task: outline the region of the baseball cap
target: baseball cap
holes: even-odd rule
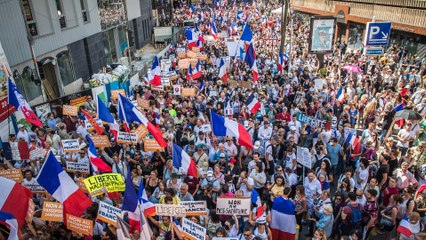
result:
[[[18,128],[21,128],[25,126],[22,124],[18,124]]]
[[[226,157],[225,153],[220,153],[220,158],[225,158]]]
[[[256,150],[260,148],[260,141],[256,141],[254,145],[254,149]]]
[[[212,177],[213,175],[213,171],[210,171],[210,169],[207,173],[207,177]]]
[[[231,158],[230,161],[231,164],[235,164],[236,163],[236,159],[235,158]]]

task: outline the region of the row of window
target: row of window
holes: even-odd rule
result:
[[[35,17],[34,10],[32,3],[33,5],[34,3],[30,0],[21,0],[21,4],[29,32],[32,36],[38,36],[37,21]],[[63,29],[67,28],[67,20],[66,15],[64,9],[63,0],[55,0],[56,7],[58,16],[59,26],[60,24],[61,29]],[[90,19],[89,18],[89,12],[87,6],[87,0],[80,0],[81,14],[84,23],[88,23]]]

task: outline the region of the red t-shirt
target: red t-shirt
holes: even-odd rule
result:
[[[383,193],[383,205],[386,206],[389,204],[389,200],[391,196],[395,194],[399,194],[398,188],[397,187],[393,188],[390,188],[389,186],[387,187],[386,188]]]

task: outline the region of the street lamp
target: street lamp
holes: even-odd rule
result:
[[[285,37],[286,31],[287,19],[289,4],[289,0],[280,0],[282,1],[282,5],[281,28],[281,37],[280,52],[282,53],[284,49],[285,43]]]

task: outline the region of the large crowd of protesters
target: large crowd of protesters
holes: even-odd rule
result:
[[[142,83],[134,88],[129,99],[150,99],[150,107],[144,112],[150,122],[160,128],[169,145],[163,152],[145,152],[142,143],[135,145],[117,144],[107,125],[104,133],[110,136],[111,146],[98,149],[98,153],[114,172],[126,176],[130,173],[135,189],[139,189],[142,178],[149,199],[152,203],[177,204],[182,201],[206,200],[208,214],[189,218],[207,229],[206,239],[217,237],[233,237],[243,240],[271,240],[271,207],[277,196],[293,200],[300,239],[312,238],[317,240],[334,239],[425,239],[426,187],[426,144],[425,139],[426,117],[426,61],[406,51],[404,46],[390,44],[382,56],[368,57],[362,54],[362,49],[349,49],[343,40],[336,40],[333,52],[319,56],[309,52],[309,19],[290,10],[284,51],[289,57],[281,73],[278,69],[278,61],[281,15],[270,13],[281,5],[278,1],[269,1],[268,5],[258,2],[251,4],[230,2],[222,6],[196,5],[193,13],[188,6],[183,4],[175,10],[172,23],[204,17],[198,23],[201,32],[210,33],[205,25],[214,19],[219,32],[237,29],[234,36],[239,37],[246,19],[252,30],[259,74],[259,78],[255,83],[250,67],[237,56],[231,56],[228,72],[229,80],[250,81],[252,88],[232,87],[218,77],[220,59],[228,56],[226,41],[220,37],[215,41],[203,45],[202,52],[209,54],[208,60],[201,61],[203,76],[197,81],[186,81],[185,72],[172,65],[172,70],[178,73],[177,82],[184,87],[199,87],[201,80],[205,86],[195,97],[182,97],[173,94],[171,90],[155,91]],[[10,141],[26,141],[30,149],[41,148],[45,153],[52,151],[62,161],[89,162],[86,136],[94,133],[85,128],[82,116],[57,118],[52,112],[42,127],[26,128],[21,124],[16,135],[10,135]],[[123,198],[122,194],[115,195],[103,194],[92,199],[94,203],[84,214],[84,218],[95,220],[93,236],[83,236],[68,230],[63,223],[43,221],[40,217],[43,202],[55,200],[50,196],[37,194],[33,197],[36,207],[33,221],[21,230],[23,239],[116,239],[115,226],[96,220],[97,206],[100,200],[120,208]],[[211,109],[223,116],[229,113],[228,109],[232,109],[230,117],[242,124],[249,133],[254,145],[253,149],[238,145],[236,138],[215,136],[210,131],[204,131],[203,125],[210,123]],[[215,210],[217,197],[250,197],[255,190],[262,199],[263,216],[256,215],[256,205],[248,216],[235,216],[218,215]],[[179,229],[168,217],[150,217],[149,221],[153,228],[153,239],[183,239]],[[187,176],[172,165],[172,143],[177,144],[192,157],[198,167],[198,177]],[[42,160],[17,161],[4,159],[3,169],[21,169],[24,176],[23,185],[34,183],[42,164]],[[72,154],[63,152],[61,139],[80,139],[81,151]],[[306,124],[297,120],[298,113],[334,124],[331,128]],[[415,120],[395,118],[398,105],[423,117]],[[310,168],[301,165],[298,153],[299,146],[310,150],[312,163]],[[251,114],[245,102],[253,93],[262,105],[256,114]],[[90,95],[82,108],[96,115],[97,105]],[[186,46],[186,39],[182,35],[169,55],[176,64],[176,48]],[[396,230],[404,218],[410,224],[411,236]],[[108,110],[117,117],[117,102],[112,98]],[[93,170],[90,174],[70,173],[74,180],[96,174]],[[357,138],[357,144],[348,141],[349,128]],[[357,66],[361,71],[349,71],[345,66]],[[338,89],[343,89],[343,99],[337,99]],[[136,129],[138,125],[130,122],[130,129]],[[237,12],[244,12],[244,17],[237,16]],[[123,131],[124,125],[118,120]],[[321,87],[316,84],[321,79]]]

